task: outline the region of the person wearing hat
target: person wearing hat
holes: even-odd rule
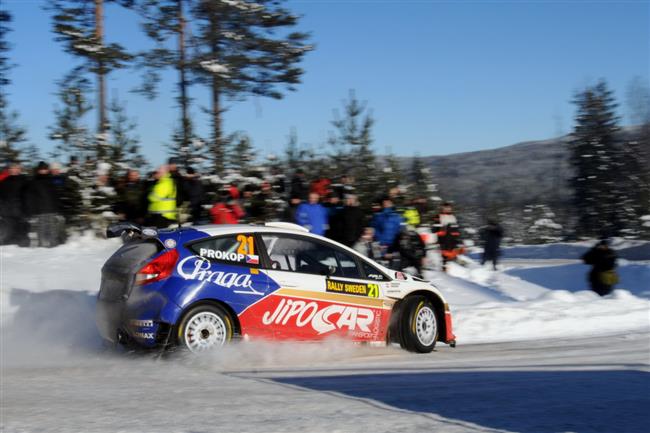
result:
[[[392,199],[388,194],[381,199],[382,210],[376,213],[373,217],[371,224],[375,231],[375,236],[383,249],[386,250],[393,245],[394,242],[401,229],[401,225],[404,221],[401,215],[394,208]]]
[[[189,211],[191,220],[193,224],[197,224],[201,221],[203,212],[204,195],[205,195],[202,181],[199,174],[193,167],[188,167],[186,171],[186,177],[184,180],[184,191],[186,199],[189,203]]]
[[[604,239],[600,241],[582,257],[585,264],[593,266],[590,271],[588,277],[592,290],[602,296],[609,294],[618,282],[618,276],[615,270],[617,257],[613,249],[609,248],[608,240]]]
[[[37,165],[33,179],[30,181],[26,188],[24,198],[24,207],[26,215],[32,218],[30,224],[32,230],[36,235],[37,246],[42,247],[53,247],[63,242],[65,237],[65,228],[62,220],[60,199],[53,184],[48,164],[42,161]]]
[[[7,168],[0,176],[0,245],[14,243],[23,246],[28,246],[28,240],[27,235],[28,229],[28,225],[24,215],[23,204],[23,195],[27,180],[26,176],[22,172],[22,166],[18,161],[12,161]]]
[[[487,262],[492,262],[493,270],[497,270],[497,266],[500,253],[500,246],[503,235],[503,229],[497,222],[495,219],[488,219],[486,226],[481,229],[480,235],[483,245],[483,253],[481,263],[483,265]]]
[[[148,208],[149,217],[148,223],[159,228],[165,228],[177,221],[177,186],[168,170],[167,165],[162,165],[157,171],[155,175],[156,180],[148,196],[149,203]]]
[[[238,204],[236,199],[231,194],[227,188],[220,191],[220,202],[216,203],[210,210],[211,220],[212,224],[238,224],[245,215],[245,213]]]
[[[176,190],[176,204],[177,208],[181,206],[183,202],[187,199],[185,179],[178,169],[179,159],[175,157],[169,157],[167,167],[169,173],[175,184]]]

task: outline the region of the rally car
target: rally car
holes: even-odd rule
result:
[[[217,225],[158,230],[121,222],[108,228],[108,236],[122,236],[125,242],[104,264],[97,304],[97,323],[101,336],[109,342],[150,348],[184,347],[193,352],[201,352],[221,346],[234,339],[301,340],[311,341],[340,336],[360,342],[396,342],[409,351],[425,353],[432,351],[437,341],[455,345],[449,308],[441,293],[431,284],[401,272],[391,270],[334,241],[310,233],[302,227],[287,223],[268,223],[264,225]]]

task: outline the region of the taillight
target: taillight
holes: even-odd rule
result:
[[[176,249],[172,249],[159,256],[141,268],[136,274],[135,283],[139,285],[147,284],[168,278],[172,273],[178,259],[178,253]]]

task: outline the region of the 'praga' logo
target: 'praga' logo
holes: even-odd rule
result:
[[[359,331],[369,333],[371,332],[370,326],[376,318],[373,310],[365,308],[341,305],[332,305],[322,308],[314,301],[309,302],[301,300],[287,299],[283,298],[273,312],[266,311],[262,317],[263,325],[287,325],[301,328],[309,324],[320,335],[336,330]]]
[[[186,280],[198,280],[204,283],[209,282],[227,288],[234,288],[233,293],[251,294],[263,297],[264,293],[255,289],[251,278],[251,274],[238,273],[234,272],[213,271],[209,261],[200,257],[194,256],[189,256],[179,262],[176,269],[178,274]],[[184,269],[185,265],[193,261],[191,270],[189,272]]]

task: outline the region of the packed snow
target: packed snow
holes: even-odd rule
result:
[[[321,432],[345,431],[392,432],[398,431],[483,432],[509,431],[642,432],[650,424],[648,358],[650,351],[650,260],[620,260],[621,288],[602,299],[586,288],[586,268],[574,258],[550,257],[547,250],[562,251],[578,246],[566,245],[529,248],[526,258],[505,260],[496,272],[465,257],[463,266],[450,264],[449,273],[428,270],[425,276],[443,292],[452,308],[458,347],[438,346],[435,352],[424,356],[405,352],[397,347],[363,346],[337,340],[316,344],[249,342],[231,346],[202,358],[179,355],[159,360],[155,357],[103,351],[94,323],[94,306],[102,264],[119,247],[119,240],[99,240],[89,234],[52,249],[28,249],[9,246],[0,247],[0,282],[2,381],[0,429],[9,432],[37,431],[72,432],[308,431]],[[538,259],[530,249],[540,251]]]

